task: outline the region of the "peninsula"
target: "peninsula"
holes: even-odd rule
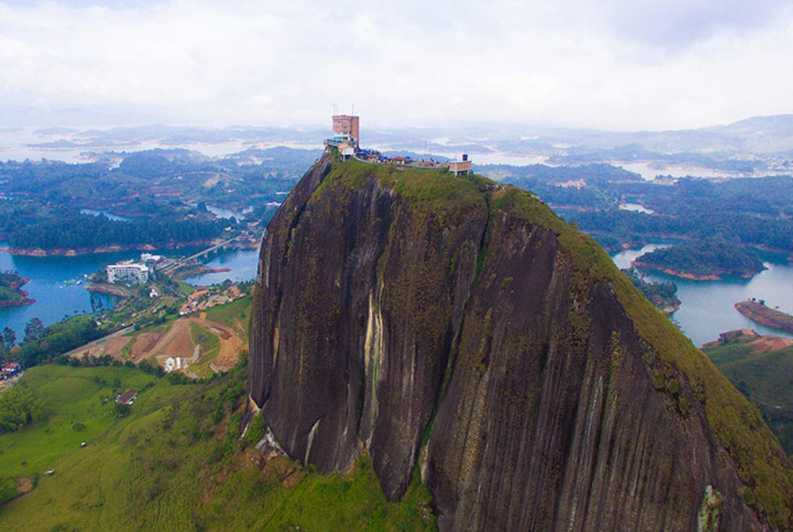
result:
[[[34,303],[35,300],[28,298],[28,293],[20,288],[27,283],[28,279],[22,277],[15,272],[11,271],[0,272],[0,308],[13,307],[26,305]]]
[[[738,245],[721,239],[709,239],[684,243],[668,248],[655,250],[640,257],[634,261],[633,266],[640,269],[657,271],[673,276],[685,279],[702,281],[722,279],[726,277],[736,277],[749,279],[765,269],[761,260]]]
[[[743,315],[754,322],[767,327],[787,332],[793,334],[793,315],[768,307],[764,300],[759,299],[753,299],[740,302],[735,304],[735,308]]]

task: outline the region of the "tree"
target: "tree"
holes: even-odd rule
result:
[[[44,334],[45,329],[43,323],[39,318],[34,317],[26,324],[25,331],[24,342],[34,341],[40,339]]]
[[[43,402],[34,394],[32,390],[23,384],[14,387],[0,394],[0,433],[8,432],[12,432],[40,418],[43,412]]]
[[[116,417],[120,418],[125,417],[129,415],[131,411],[131,407],[127,404],[123,404],[115,403],[115,411]]]
[[[6,325],[2,332],[3,339],[6,346],[9,350],[13,347],[16,342],[16,335],[13,329]]]

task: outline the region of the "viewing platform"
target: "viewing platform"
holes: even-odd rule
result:
[[[332,120],[332,127],[333,135],[325,139],[324,144],[326,149],[334,149],[338,151],[339,157],[343,160],[355,159],[364,162],[389,165],[433,169],[446,169],[458,176],[467,175],[473,173],[473,166],[466,153],[462,155],[461,161],[440,161],[433,159],[415,159],[409,156],[396,155],[389,157],[376,150],[370,149],[364,149],[360,147],[360,121],[358,116],[350,115],[333,115]]]

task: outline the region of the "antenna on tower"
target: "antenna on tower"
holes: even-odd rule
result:
[[[351,115],[355,116],[355,106],[353,103],[352,106]]]
[[[337,104],[333,103],[335,104],[332,104],[332,109],[333,115],[337,115],[338,113],[338,111]]]

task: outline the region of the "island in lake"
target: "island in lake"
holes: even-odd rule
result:
[[[634,261],[633,266],[641,269],[657,271],[673,276],[691,280],[718,280],[728,277],[737,277],[749,279],[765,269],[761,260],[735,243],[720,239],[707,239],[696,241],[692,241],[676,245],[669,248],[659,249],[643,255]]]
[[[28,294],[20,288],[29,281],[23,277],[12,271],[5,272],[0,272],[0,308],[19,306],[31,304],[35,302],[33,299],[28,298]]]
[[[735,308],[743,315],[754,322],[767,327],[791,333],[793,333],[793,316],[767,306],[764,300],[759,300],[753,299],[736,303]]]

